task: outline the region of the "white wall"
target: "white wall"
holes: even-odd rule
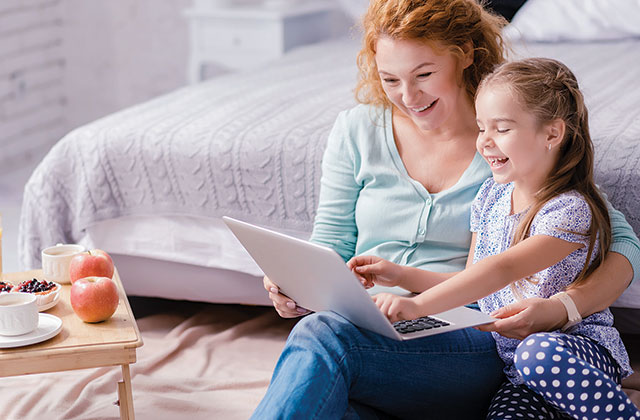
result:
[[[66,64],[63,29],[64,23],[61,0],[0,0],[0,173],[19,168],[27,159],[38,159],[47,150],[54,139],[58,138],[66,131],[65,108],[67,100],[64,87],[64,75],[66,71]]]
[[[72,129],[107,114],[185,85],[189,46],[187,22],[182,12],[192,6],[192,0],[0,0],[0,174],[39,161],[54,143]],[[193,4],[203,5],[208,2],[214,6],[230,2],[244,3],[274,0],[194,0]],[[347,23],[338,19],[336,31]],[[279,0],[294,3],[301,0]]]
[[[186,21],[181,12],[190,5],[190,0],[0,0],[0,174],[39,160],[53,144],[71,129],[117,110],[172,90],[185,84],[188,45]]]
[[[114,111],[145,100],[182,86],[186,83],[186,68],[188,52],[187,25],[182,13],[190,4],[190,0],[112,0],[106,1],[64,0],[64,13],[67,18],[65,29],[65,52],[67,60],[66,88],[68,93],[68,117],[69,129]]]

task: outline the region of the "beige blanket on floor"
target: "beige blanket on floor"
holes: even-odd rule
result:
[[[171,420],[180,419],[247,419],[264,394],[279,354],[294,322],[280,319],[272,308],[181,303],[165,313],[146,316],[137,321],[145,344],[138,350],[138,361],[131,365],[134,405],[137,419]],[[114,367],[5,378],[0,379],[0,420],[43,419],[119,419],[119,408],[113,403],[117,401],[116,383],[121,380],[121,368]]]
[[[139,319],[138,323],[145,344],[138,351],[138,362],[131,365],[134,405],[137,419],[171,420],[178,419],[247,419],[264,394],[274,367],[287,335],[295,321],[280,319],[272,308],[152,301],[154,305],[167,305],[154,313]],[[40,419],[119,419],[119,409],[114,403],[117,399],[116,383],[121,380],[121,370],[117,367],[14,377],[0,379],[0,418],[13,420]],[[634,396],[636,404],[640,404],[640,396],[638,392]]]

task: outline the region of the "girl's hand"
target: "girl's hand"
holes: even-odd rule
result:
[[[419,312],[420,309],[414,298],[408,297],[404,297],[388,293],[381,293],[371,297],[383,314],[392,322],[415,319],[422,316]]]
[[[273,303],[274,306],[279,315],[284,318],[293,318],[308,314],[311,311],[300,307],[292,300],[279,292],[278,286],[273,283],[267,276],[264,276],[263,281],[264,288],[269,292],[269,297]]]
[[[402,274],[402,267],[379,257],[373,256],[357,256],[350,259],[347,263],[347,265],[361,281],[365,288],[369,288],[376,284],[391,287],[400,285]]]
[[[558,299],[528,298],[516,302],[499,309],[489,315],[499,319],[491,324],[487,324],[475,327],[477,329],[483,331],[494,331],[508,338],[513,338],[521,340],[534,333],[553,331],[562,327],[567,321],[567,315],[566,310],[563,305]]]

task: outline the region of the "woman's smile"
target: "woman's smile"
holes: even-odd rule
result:
[[[415,115],[419,116],[423,116],[429,113],[433,110],[438,101],[438,99],[437,99],[432,102],[424,106],[420,107],[415,107],[407,106],[408,109]]]

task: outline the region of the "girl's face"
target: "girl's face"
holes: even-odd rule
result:
[[[462,84],[461,74],[463,69],[472,63],[472,58],[465,58],[464,63],[442,46],[436,44],[437,50],[423,43],[413,40],[398,40],[382,36],[377,42],[375,58],[383,89],[392,104],[405,114],[422,130],[431,130],[436,129],[456,117],[466,109],[464,105],[468,98],[466,91]]]
[[[539,124],[535,117],[529,112],[523,109],[515,99],[510,89],[504,86],[494,85],[483,86],[476,96],[476,115],[479,132],[476,144],[478,152],[482,155],[489,164],[496,182],[501,183],[513,182],[534,192],[540,188],[546,179],[553,165],[555,152],[548,149],[549,144],[556,146],[556,142],[550,140],[550,127]]]

